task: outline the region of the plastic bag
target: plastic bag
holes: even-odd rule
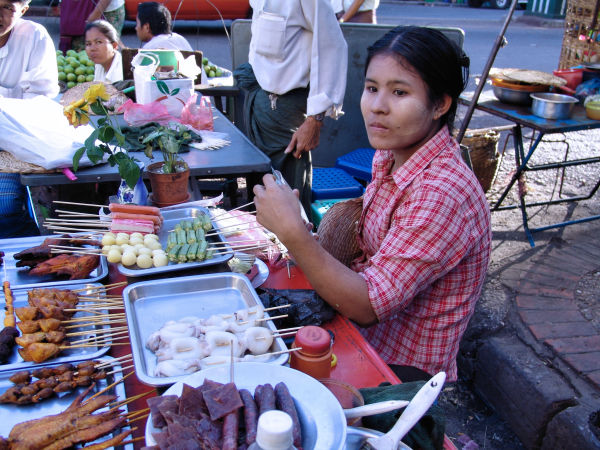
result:
[[[143,104],[134,103],[131,99],[127,101],[117,110],[124,113],[124,119],[130,126],[141,126],[151,122],[156,122],[164,125],[175,119],[169,113],[166,106],[159,101]]]
[[[43,95],[27,99],[0,98],[0,148],[10,153],[18,160],[41,166],[47,169],[63,168],[72,166],[72,160],[76,150],[83,146],[85,141],[93,131],[93,127],[89,125],[80,126],[76,128],[70,125],[63,113],[63,106]],[[85,155],[80,162],[80,166],[92,165]]]
[[[205,130],[214,131],[214,124],[212,110],[210,101],[206,96],[201,96],[200,99],[199,104],[197,104],[197,94],[195,94],[189,98],[183,108],[180,119],[180,123],[189,125],[198,130]]]
[[[584,82],[577,86],[575,93],[575,96],[581,100],[584,100],[587,96],[595,95],[600,93],[600,78],[594,78]]]

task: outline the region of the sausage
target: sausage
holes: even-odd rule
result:
[[[161,216],[160,209],[156,207],[128,204],[111,203],[109,206],[110,213],[117,212],[127,213],[134,214],[145,214],[150,215]]]
[[[145,214],[135,214],[120,212],[111,212],[111,219],[120,219],[143,220],[149,220],[153,222],[155,226],[160,227],[162,224],[160,216]]]
[[[239,408],[224,416],[223,426],[223,430],[222,434],[223,438],[222,445],[222,450],[236,450],[237,448],[238,433],[239,421]]]
[[[253,443],[254,443],[256,439],[258,416],[258,411],[256,403],[252,395],[247,389],[242,389],[238,391],[244,405],[244,418],[246,433],[246,443],[249,447]]]
[[[292,431],[293,437],[293,445],[297,448],[302,448],[302,440],[300,423],[294,401],[286,385],[282,381],[275,386],[275,392],[276,402],[278,409],[286,413],[291,417],[293,425]]]
[[[259,416],[265,412],[275,409],[275,393],[272,385],[268,384],[263,384],[260,390],[258,385],[255,394],[255,399],[258,405],[259,411]]]

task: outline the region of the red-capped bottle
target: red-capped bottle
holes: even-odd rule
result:
[[[303,372],[315,378],[330,378],[332,356],[331,339],[330,334],[325,330],[316,326],[303,326],[297,333],[292,348],[300,348],[302,349],[291,353],[290,367]]]

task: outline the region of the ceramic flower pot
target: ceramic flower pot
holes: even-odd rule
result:
[[[166,174],[162,172],[163,162],[158,162],[149,165],[147,170],[150,180],[152,192],[150,198],[153,203],[160,207],[172,205],[185,202],[190,199],[190,194],[188,190],[189,172],[189,168],[186,167],[186,170],[170,174]]]

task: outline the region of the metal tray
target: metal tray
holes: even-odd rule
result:
[[[37,404],[25,405],[0,404],[0,415],[2,419],[0,422],[0,436],[8,437],[11,430],[16,424],[26,421],[60,413],[66,409],[84,388],[78,388],[77,390],[47,399]],[[108,376],[103,380],[99,380],[90,395],[121,379],[122,377],[122,372],[117,372]],[[0,373],[0,394],[4,393],[13,384],[9,379],[17,370]],[[124,383],[119,383],[109,389],[106,393],[116,395],[120,401],[126,398]],[[124,446],[118,446],[117,449],[129,450],[133,450],[133,444],[127,444]],[[97,360],[101,362],[107,362],[115,359],[111,357],[102,357]],[[121,368],[118,361],[110,371]],[[113,434],[101,439],[103,440],[115,436]],[[120,408],[127,412],[127,406],[125,405]],[[48,365],[49,366],[55,366],[59,363]],[[123,431],[130,427],[123,427]],[[82,361],[73,361],[74,364]]]
[[[84,283],[100,281],[108,275],[108,267],[106,258],[100,257],[100,262],[98,267],[91,272],[88,278],[77,280],[61,280],[54,275],[38,276],[30,275],[27,267],[16,267],[16,261],[13,256],[21,251],[41,244],[48,236],[31,236],[33,237],[5,239],[0,240],[0,250],[5,252],[4,263],[6,276],[4,281],[9,281],[12,289],[23,288],[29,288],[49,286],[58,287],[62,285],[77,283]]]
[[[0,373],[12,370],[19,370],[30,369],[34,367],[56,363],[62,363],[86,360],[100,357],[108,351],[110,347],[110,341],[102,347],[87,347],[70,349],[61,351],[58,356],[42,363],[27,362],[23,360],[16,350],[17,346],[14,347],[12,355],[7,364],[0,364]],[[14,303],[15,308],[24,306],[28,306],[27,299],[28,290],[24,289],[13,289]],[[83,284],[60,285],[59,288],[64,289],[77,289],[103,286],[99,283],[87,283]],[[69,329],[73,331],[94,330],[102,327],[98,326],[93,328],[79,328]],[[77,312],[73,317],[84,317],[93,314],[85,312]],[[3,295],[0,305],[4,306],[5,302]],[[83,336],[79,336],[77,340],[85,338]],[[89,332],[93,335],[93,331]],[[108,324],[103,327],[108,327]]]
[[[141,269],[136,266],[126,267],[119,263],[118,268],[119,272],[128,277],[143,277],[151,275],[204,267],[223,263],[230,259],[233,255],[232,247],[226,246],[230,253],[215,256],[206,260],[200,262],[174,263],[171,262],[166,266]],[[162,213],[164,221],[158,236],[163,249],[166,249],[168,234],[182,219],[192,219],[198,216],[201,210],[208,214],[208,210],[201,207],[189,207],[185,208],[163,211]],[[222,235],[207,237],[208,242],[224,242]],[[213,222],[213,228],[216,223]]]
[[[156,386],[171,385],[187,376],[167,377],[157,377],[153,375],[156,364],[156,355],[145,347],[146,341],[151,334],[160,329],[168,320],[178,320],[187,316],[206,318],[214,314],[224,314],[262,304],[246,275],[231,273],[218,273],[148,281],[133,284],[124,289],[123,294],[136,374],[139,380],[149,385]],[[284,353],[273,357],[267,364],[284,365],[288,359],[288,354]],[[271,352],[279,351],[288,349],[281,338],[275,338]],[[272,321],[265,321],[266,326],[274,332],[276,328]]]

